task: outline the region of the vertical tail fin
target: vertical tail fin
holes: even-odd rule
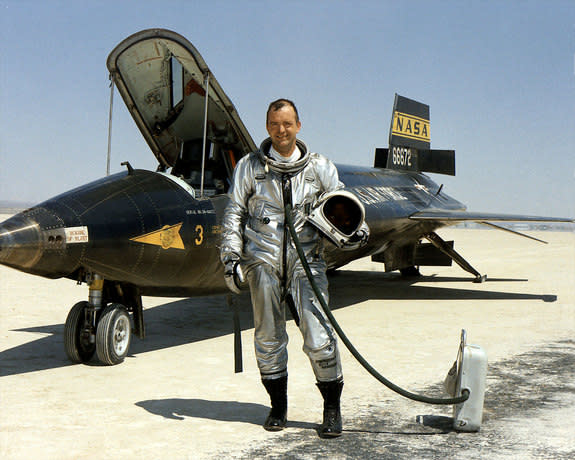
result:
[[[394,146],[399,147],[411,147],[421,150],[430,150],[430,123],[429,106],[425,104],[412,100],[396,94],[393,110],[389,136],[389,144],[390,148]]]
[[[455,159],[453,150],[430,150],[430,114],[428,105],[396,94],[394,103],[389,136],[389,148],[376,148],[375,167],[404,170],[419,171],[455,175]]]

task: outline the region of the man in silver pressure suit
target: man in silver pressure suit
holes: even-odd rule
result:
[[[284,220],[284,207],[286,203],[292,204],[294,224],[315,280],[327,302],[328,288],[325,263],[322,256],[323,242],[317,230],[306,221],[306,217],[323,194],[343,187],[335,167],[328,159],[316,153],[310,153],[304,143],[296,138],[301,126],[297,110],[292,101],[280,99],[271,103],[267,111],[266,127],[270,137],[263,141],[259,150],[244,157],[237,164],[230,193],[231,200],[225,212],[221,259],[225,265],[226,281],[230,289],[237,292],[236,280],[245,274],[250,288],[253,308],[255,335],[255,350],[262,381],[271,399],[271,410],[263,426],[267,431],[280,431],[287,425],[287,357],[286,306],[290,310],[303,336],[303,349],[309,358],[324,402],[323,422],[319,429],[319,436],[327,438],[340,436],[342,431],[340,400],[343,384],[342,370],[335,334],[321,307],[306,276]]]

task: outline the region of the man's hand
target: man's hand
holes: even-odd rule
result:
[[[240,285],[245,281],[243,273],[238,259],[229,259],[226,263],[225,261],[224,278],[227,286],[233,293],[240,294],[241,292]]]

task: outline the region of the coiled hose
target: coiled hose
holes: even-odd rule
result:
[[[468,399],[471,393],[466,389],[462,390],[462,396],[453,398],[436,398],[412,393],[396,385],[387,379],[370,365],[357,350],[345,334],[337,322],[326,303],[314,279],[297,235],[293,222],[291,205],[287,204],[285,207],[285,219],[289,229],[290,234],[307,277],[317,298],[321,304],[322,308],[338,335],[351,353],[362,366],[375,378],[380,382],[393,391],[409,399],[425,403],[437,405],[453,405],[462,403]]]

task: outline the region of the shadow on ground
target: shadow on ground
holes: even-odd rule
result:
[[[394,273],[385,273],[370,271],[339,270],[330,276],[330,288],[331,308],[335,310],[369,300],[496,300],[540,300],[544,302],[556,301],[556,296],[498,291],[489,288],[498,282],[526,282],[521,279],[494,279],[482,284],[473,284],[469,278],[423,276],[416,278],[404,279]],[[224,295],[177,300],[146,309],[144,315],[147,333],[146,340],[133,339],[131,347],[131,356],[231,334],[233,330],[233,316]],[[17,332],[36,333],[49,335],[0,352],[0,377],[62,367],[71,365],[65,354],[63,340],[64,324],[55,324],[21,329]],[[242,331],[253,328],[249,293],[244,293],[235,300]],[[464,283],[466,288],[442,287],[441,283]],[[422,283],[435,283],[431,286],[418,285]]]

